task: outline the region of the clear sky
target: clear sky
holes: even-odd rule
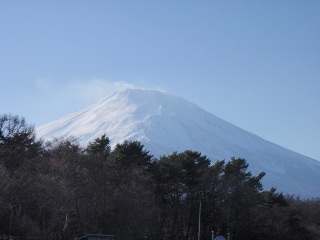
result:
[[[320,161],[320,0],[272,0],[268,1],[260,0],[228,1],[212,0],[208,1],[170,0],[153,1],[147,0],[101,0],[35,1],[1,0],[0,8],[0,113],[10,113],[25,117],[28,123],[38,126],[80,109],[112,91],[130,87],[167,90],[196,104],[217,116],[270,141]]]

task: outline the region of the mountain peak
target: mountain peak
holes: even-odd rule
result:
[[[276,186],[280,190],[289,193],[300,194],[304,196],[320,196],[320,185],[317,181],[320,177],[320,162],[276,145],[229,123],[219,118],[182,98],[176,96],[170,93],[152,90],[132,89],[111,93],[95,103],[85,108],[37,128],[37,135],[46,140],[70,136],[76,137],[81,145],[85,146],[91,141],[105,134],[109,137],[112,147],[126,140],[137,140],[142,142],[147,150],[156,157],[163,155],[170,154],[175,151],[194,150],[206,155],[213,161],[238,157],[246,158],[253,173],[257,174],[264,170],[267,174],[264,181],[266,187]]]

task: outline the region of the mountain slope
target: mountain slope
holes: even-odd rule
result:
[[[288,193],[300,195],[304,197],[311,197],[320,196],[320,162],[276,145],[231,124],[207,112],[193,104],[183,99],[173,95],[156,91],[146,90],[130,89],[125,91],[113,93],[101,99],[97,103],[52,122],[36,128],[38,136],[46,140],[68,136],[77,137],[80,143],[84,146],[103,134],[107,134],[111,141],[112,146],[125,140],[139,140],[144,144],[146,149],[156,156],[173,153],[173,151],[196,150],[208,156],[212,161],[224,159],[229,160],[232,156],[246,158],[250,165],[250,169],[255,175],[264,170],[267,174],[263,182],[265,187],[276,186],[278,190]]]

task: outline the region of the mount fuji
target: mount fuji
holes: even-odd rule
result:
[[[304,156],[263,139],[219,118],[195,105],[181,98],[171,94],[152,90],[129,89],[113,93],[101,99],[92,105],[54,121],[36,128],[37,136],[45,140],[51,141],[55,138],[59,138],[71,136],[75,137],[82,146],[86,146],[91,141],[105,134],[109,137],[112,147],[126,140],[139,140],[149,152],[156,157],[186,150],[198,151],[210,158],[212,162],[223,159],[228,160],[232,157],[238,157],[245,158],[249,164],[249,169],[254,175],[263,171],[267,173],[262,182],[265,188],[276,187],[277,191],[281,191],[286,194],[294,194],[303,197],[320,197],[320,161]]]

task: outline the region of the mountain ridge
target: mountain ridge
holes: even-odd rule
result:
[[[125,140],[137,140],[142,142],[147,150],[156,157],[186,150],[198,151],[207,156],[213,161],[223,159],[228,160],[232,157],[242,157],[248,161],[250,170],[255,174],[265,170],[266,175],[263,181],[266,187],[276,186],[280,191],[311,197],[320,197],[320,185],[316,179],[320,179],[320,162],[275,144],[236,126],[202,109],[189,101],[166,92],[161,92],[153,90],[127,89],[128,90],[112,93],[102,98],[95,103],[52,122],[41,126],[36,129],[38,136],[46,140],[69,136],[75,136],[81,145],[85,145],[105,133],[110,139],[112,146]]]

